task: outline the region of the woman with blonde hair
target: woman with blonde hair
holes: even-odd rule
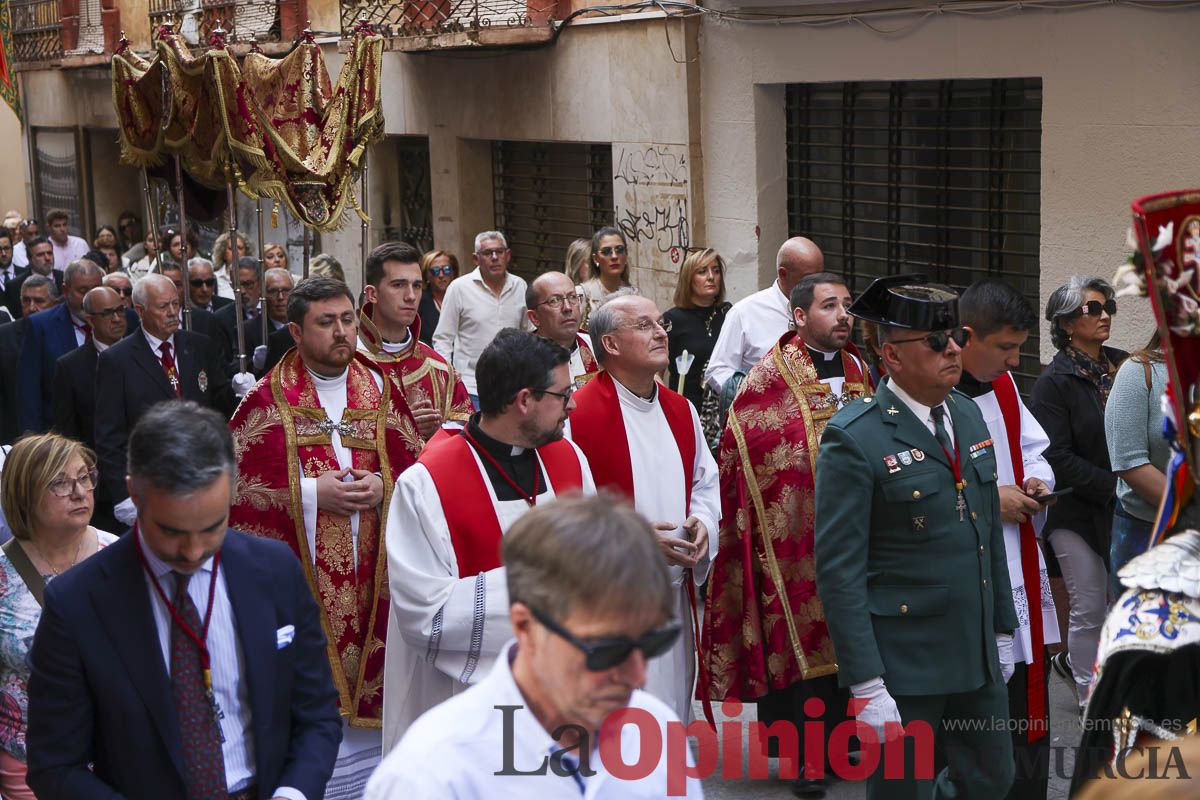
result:
[[[459,264],[455,254],[442,250],[432,250],[423,256],[421,262],[421,274],[426,287],[419,304],[418,313],[421,321],[420,340],[432,346],[432,336],[438,325],[443,298],[449,285],[459,274]]]
[[[219,235],[214,243],[211,260],[213,265],[214,274],[218,281],[217,294],[230,299],[234,298],[231,276],[231,266],[235,266],[241,257],[255,255],[253,245],[241,234],[237,232],[237,253],[233,252],[229,242],[230,236],[228,230]]]
[[[98,477],[95,454],[79,442],[51,433],[28,436],[17,441],[7,456],[0,480],[0,506],[14,538],[0,548],[0,792],[6,800],[34,800],[34,795],[26,784],[26,734],[28,719],[28,650],[39,621],[45,584],[116,540],[116,536],[90,526]]]
[[[703,404],[703,374],[731,304],[725,301],[725,261],[713,248],[691,248],[681,265],[673,300],[674,306],[663,315],[672,324],[668,332],[669,348],[668,376],[670,388],[679,390],[679,376],[676,360],[685,349],[692,359],[684,380],[682,393],[700,411]]]
[[[286,249],[282,244],[272,242],[264,245],[263,255],[264,271],[275,268],[289,269],[289,260]]]

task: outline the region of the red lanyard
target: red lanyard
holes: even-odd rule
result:
[[[132,533],[141,563],[158,595],[165,605],[174,621],[181,629],[198,647],[206,690],[211,692],[212,684],[210,655],[206,643],[206,639],[214,606],[215,592],[220,556],[219,550],[214,557],[206,610],[201,631],[198,635],[182,617],[174,605],[167,597],[158,580],[153,574],[141,546],[137,525],[135,522]]]
[[[463,436],[486,461],[497,470],[504,479],[521,497],[531,507],[536,506],[536,499],[539,492],[540,474],[540,468],[537,462],[536,453],[534,459],[534,482],[532,494],[526,493],[500,465],[469,433],[465,427],[462,431]]]
[[[959,451],[957,441],[953,441],[954,447],[953,459],[950,453],[939,440],[939,445],[945,454],[947,459],[951,464],[953,474],[955,481],[955,489],[961,492],[965,485],[962,480],[961,471],[961,465]]]

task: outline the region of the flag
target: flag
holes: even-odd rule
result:
[[[16,75],[13,69],[13,49],[10,4],[7,0],[0,0],[0,94],[20,120],[21,116],[20,103]]]

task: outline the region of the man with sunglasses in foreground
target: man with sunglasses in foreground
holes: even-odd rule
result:
[[[603,497],[554,500],[526,513],[502,539],[506,588],[505,619],[515,639],[504,645],[489,674],[470,689],[422,715],[384,761],[367,786],[366,800],[467,797],[508,798],[661,798],[668,795],[667,768],[681,772],[685,764],[668,765],[667,725],[680,723],[669,707],[643,690],[649,661],[670,649],[682,627],[675,615],[676,597],[649,523],[627,506]],[[637,780],[619,778],[621,764],[638,764],[650,774]],[[617,726],[613,714],[628,708],[640,723]],[[683,797],[703,797],[698,780],[690,778]],[[619,749],[601,744],[602,737],[619,735]],[[646,735],[651,720],[659,738]]]
[[[968,336],[958,325],[957,296],[947,288],[925,283],[923,276],[901,275],[876,280],[850,309],[852,315],[878,324],[880,349],[888,376],[874,397],[860,398],[838,412],[825,428],[817,461],[815,544],[817,585],[837,657],[840,684],[851,689],[859,721],[873,727],[879,742],[903,733],[903,776],[885,776],[881,765],[868,780],[869,799],[928,796],[932,779],[932,797],[1004,798],[1014,778],[1007,692],[997,645],[1018,627],[1007,568],[998,492],[995,447],[978,406],[954,388],[961,376],[961,350]],[[932,753],[936,745],[943,750],[949,767],[932,775]],[[873,747],[868,733],[861,747]]]
[[[570,353],[569,367],[571,378],[577,388],[582,387],[599,372],[599,366],[594,354],[590,337],[579,330],[581,318],[581,300],[571,279],[563,273],[551,271],[543,273],[530,283],[525,295],[526,315],[536,334],[561,346]]]
[[[486,676],[509,634],[504,572],[499,548],[506,531],[523,515],[564,493],[595,493],[592,476],[583,454],[562,435],[568,412],[574,408],[566,352],[555,344],[509,327],[501,331],[477,359],[480,411],[456,434],[443,430],[422,452],[418,463],[399,476],[387,516],[386,533],[391,610],[384,680],[384,752],[388,752],[418,716]],[[575,553],[581,564],[590,564],[592,551]]]

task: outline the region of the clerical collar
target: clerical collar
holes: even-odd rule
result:
[[[499,441],[485,433],[479,424],[481,414],[477,413],[470,418],[467,426],[467,430],[477,443],[497,459],[510,460],[521,457],[529,457],[533,454],[525,448]]]
[[[616,389],[619,400],[632,409],[640,412],[647,413],[654,410],[658,400],[657,396],[658,388],[657,380],[653,385],[653,395],[648,399],[640,396],[626,387],[619,381],[614,378],[613,383]]]
[[[960,381],[956,387],[965,394],[973,399],[977,398],[994,391],[990,383],[985,383],[978,380],[964,368],[962,371]]]
[[[400,352],[407,348],[410,344],[412,339],[412,335],[411,330],[406,329],[407,334],[403,341],[396,343],[386,340],[381,337],[380,342],[381,349],[385,352],[390,353],[395,353]]]
[[[310,369],[306,368],[315,385],[319,389],[331,389],[346,385],[349,371],[347,367],[340,375],[332,377],[321,376]]]
[[[821,380],[829,380],[833,378],[846,376],[840,350],[829,352],[818,349],[806,344],[806,346],[818,377]]]

